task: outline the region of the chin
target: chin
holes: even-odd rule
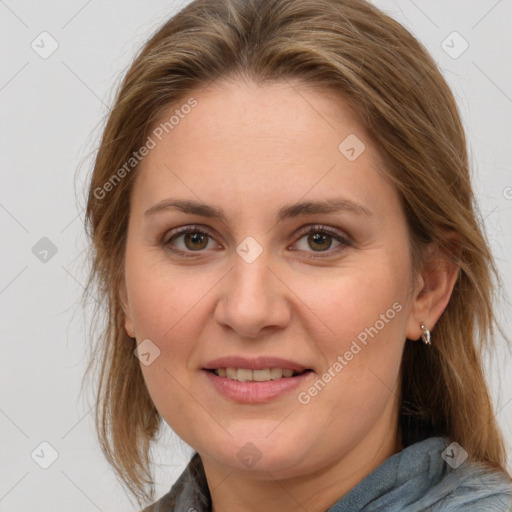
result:
[[[304,460],[306,453],[304,446],[299,440],[289,436],[285,436],[272,438],[263,436],[251,436],[246,434],[242,436],[234,436],[224,443],[219,443],[213,450],[210,444],[205,451],[199,453],[211,458],[231,471],[245,474],[258,479],[267,480],[277,473],[281,479],[296,475],[300,465]],[[300,446],[300,451],[296,448]],[[266,431],[271,432],[271,429]]]

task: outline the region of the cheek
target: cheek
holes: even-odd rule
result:
[[[156,407],[162,416],[186,442],[191,442],[200,435],[195,426],[190,427],[189,414],[200,414],[201,410],[184,413],[184,409],[193,409],[195,402],[188,390],[192,387],[191,375],[189,368],[197,341],[201,335],[202,326],[207,313],[204,309],[206,302],[202,300],[218,279],[194,275],[192,270],[176,272],[171,265],[149,265],[141,265],[136,268],[145,270],[131,273],[130,303],[138,335],[138,343],[148,338],[157,346],[160,352],[158,356],[150,366],[141,365],[142,373],[149,393]]]
[[[330,336],[317,338],[319,343],[325,340],[323,348],[337,352],[348,348],[347,343],[358,338],[363,342],[368,329],[375,327],[381,336],[393,339],[393,333],[405,332],[405,315],[398,314],[406,309],[408,283],[406,279],[404,270],[398,270],[399,265],[394,265],[389,261],[381,261],[377,264],[363,265],[356,265],[341,272],[335,277],[327,274],[314,282],[308,281],[309,286],[299,279],[294,285],[294,290],[315,313],[318,319],[329,328]],[[407,262],[404,262],[403,269],[407,270]],[[374,329],[370,330],[376,335]]]
[[[332,331],[328,336],[317,334],[314,340],[316,350],[322,354],[323,367],[318,379],[299,391],[303,393],[298,398],[300,405],[298,409],[318,431],[328,428],[335,432],[344,432],[345,440],[355,444],[378,422],[381,416],[390,414],[390,405],[399,392],[398,379],[406,327],[405,302],[403,287],[397,279],[384,277],[392,274],[366,268],[364,272],[355,270],[331,283],[327,300],[318,293],[317,309],[313,306],[314,296],[310,296],[312,309]],[[330,447],[325,447],[327,458]]]
[[[168,262],[157,253],[160,249],[145,251],[134,247],[127,254],[126,265],[126,279],[129,296],[131,314],[138,332],[142,336],[162,343],[167,339],[182,340],[182,333],[178,337],[176,333],[184,324],[190,328],[194,325],[187,318],[213,284],[191,268],[179,269]]]
[[[134,249],[126,260],[126,281],[129,292],[130,310],[137,334],[139,344],[148,339],[156,346],[158,355],[150,365],[140,365],[149,392],[157,407],[167,418],[179,414],[178,405],[191,397],[179,396],[184,387],[190,387],[188,368],[196,341],[200,338],[201,326],[199,315],[205,315],[202,300],[209,289],[215,285],[216,279],[194,273],[192,268],[177,271],[172,265],[154,261],[154,254],[139,252]]]
[[[365,408],[369,411],[378,403],[388,398],[397,382],[407,323],[409,261],[405,253],[398,251],[391,255],[370,255],[365,263],[355,264],[339,273],[336,278],[326,275],[324,280],[319,280],[307,289],[297,281],[295,288],[297,294],[307,298],[303,301],[315,312],[316,318],[329,328],[327,336],[324,328],[320,331],[309,326],[311,332],[318,332],[313,337],[316,350],[322,353],[323,371],[334,373],[337,377],[331,378],[324,374],[331,392],[325,398],[334,406],[360,413]]]

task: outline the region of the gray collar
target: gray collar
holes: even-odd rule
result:
[[[455,468],[452,459],[454,445],[443,437],[432,437],[411,445],[389,458],[344,496],[326,512],[394,512],[398,510],[417,512],[436,509],[449,510],[455,509],[469,511],[494,510],[499,511],[512,510],[512,487],[510,479],[503,473],[492,470],[483,464],[467,460]],[[211,512],[211,497],[200,456],[196,452],[184,471],[168,493],[155,503],[142,512]]]

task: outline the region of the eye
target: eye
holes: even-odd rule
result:
[[[294,244],[299,246],[299,250],[306,252],[312,252],[307,249],[312,248],[314,253],[324,252],[328,252],[327,256],[331,256],[334,252],[339,252],[339,250],[351,245],[350,239],[340,231],[332,228],[320,225],[314,225],[300,232],[301,238]],[[330,250],[332,246],[333,239],[338,243],[334,250]],[[311,258],[326,257],[323,255],[316,255],[314,256],[306,256]],[[300,243],[304,238],[304,243]]]
[[[170,237],[163,241],[163,245],[173,251],[188,256],[187,252],[200,252],[208,247],[209,242],[213,240],[210,234],[206,231],[196,226],[185,226],[172,231]],[[182,238],[181,242],[177,248],[172,245],[178,240]]]
[[[300,239],[293,245],[299,245],[299,248],[294,250],[299,250],[303,252],[312,252],[317,253],[328,252],[326,256],[320,254],[306,257],[313,258],[330,256],[334,253],[348,246],[352,245],[350,239],[339,230],[321,225],[312,225],[298,233]],[[184,226],[171,231],[170,235],[163,240],[162,244],[171,251],[187,257],[193,257],[193,252],[201,252],[205,249],[219,247],[213,240],[212,234],[198,226]],[[332,248],[333,240],[338,244],[334,250],[329,250]],[[214,247],[207,247],[211,241]],[[307,249],[313,247],[313,252]]]

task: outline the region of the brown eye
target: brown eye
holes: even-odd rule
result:
[[[311,258],[328,257],[351,245],[350,239],[340,231],[324,226],[319,225],[310,227],[302,232],[299,239],[295,244],[299,248],[293,249],[306,253],[316,253],[316,255],[306,257]],[[206,250],[219,247],[209,233],[198,227],[192,226],[185,226],[172,231],[162,245],[173,252],[186,256],[193,256],[193,253],[200,253]],[[211,241],[213,246],[207,247]],[[333,242],[336,244],[333,249]],[[325,255],[318,253],[326,253]]]
[[[187,249],[193,250],[197,250],[204,249],[207,245],[208,240],[208,236],[209,235],[197,232],[191,233],[185,233],[183,236],[184,243]]]
[[[200,252],[208,248],[209,242],[213,242],[211,235],[203,230],[192,226],[179,228],[171,232],[171,236],[167,238],[161,243],[170,250],[187,256],[193,252]],[[214,247],[218,247],[218,245],[213,243]]]
[[[330,248],[332,244],[332,236],[324,233],[315,232],[311,232],[308,236],[308,243],[310,247],[319,249],[322,251],[326,250]]]
[[[332,255],[352,244],[348,236],[344,235],[343,232],[324,226],[319,225],[308,228],[300,234],[300,238],[295,245],[298,246],[298,250],[308,253],[326,253],[325,257]],[[318,255],[314,256],[307,256],[311,258],[320,257],[324,257],[324,255]],[[330,250],[333,246],[334,241],[337,245],[331,250]]]

